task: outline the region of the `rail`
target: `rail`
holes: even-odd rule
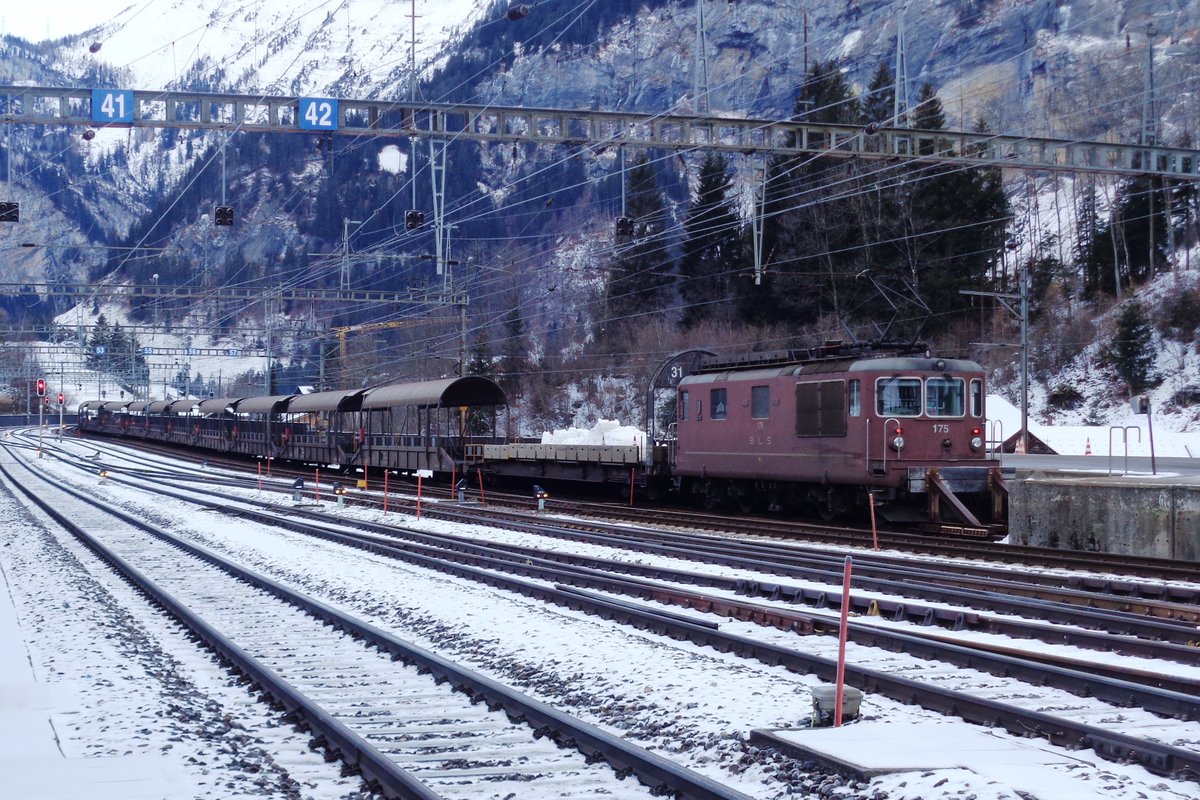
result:
[[[43,475],[39,477],[57,488],[195,556],[264,591],[298,607],[329,624],[443,680],[472,697],[478,697],[535,729],[544,728],[586,755],[602,757],[616,769],[629,769],[650,787],[665,787],[683,800],[751,800],[746,795],[556,709],[525,694],[407,642],[324,603],[294,591],[273,580],[231,562],[201,546],[168,535],[126,513],[100,503]],[[0,473],[37,505],[130,580],[144,590],[185,625],[194,628],[203,641],[234,664],[264,690],[325,737],[327,745],[338,752],[368,780],[375,780],[395,797],[407,800],[441,800],[371,745],[329,715],[205,623],[36,495],[25,483],[17,483],[1,464]],[[668,622],[682,629],[711,630],[702,624],[680,621]]]

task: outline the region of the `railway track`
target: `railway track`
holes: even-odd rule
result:
[[[390,797],[431,799],[480,796],[520,796],[529,792],[547,792],[556,797],[650,797],[665,791],[689,798],[746,798],[741,794],[542,704],[293,590],[51,480],[21,463],[0,466],[0,473],[28,499],[146,593],[268,695],[314,731],[314,744],[341,758],[373,788]],[[646,785],[620,780],[626,774],[637,775]]]
[[[1117,597],[1156,599],[1200,604],[1200,563],[1118,554],[1052,549],[941,537],[883,528],[878,531],[880,547],[924,557],[929,556],[990,562],[978,574],[1002,579],[1004,570],[995,567],[1006,563],[1028,580],[1039,580],[1026,574],[1027,567],[1083,573],[1050,575],[1039,578],[1044,583],[1070,589],[1095,590]],[[838,547],[866,548],[873,546],[871,530],[842,525],[821,525],[806,521],[767,516],[732,515],[660,506],[651,508],[631,507],[627,504],[555,497],[550,504],[552,513],[599,521],[612,528],[613,523],[633,524],[645,528],[668,528],[683,532],[697,531],[744,536],[758,541],[779,540],[781,552],[800,543]],[[192,451],[143,440],[123,440],[125,445],[185,460],[202,461],[240,471],[253,468],[253,462],[210,455],[202,460]],[[530,509],[535,503],[529,496],[487,488],[487,501],[493,515],[504,509]],[[380,505],[381,478],[373,475],[368,493],[353,492],[354,502]],[[314,472],[274,464],[273,475],[305,480],[310,487]],[[453,500],[450,490],[436,485],[422,487],[430,499]],[[393,509],[411,508],[411,501],[398,495],[389,499]],[[342,475],[324,475],[329,490],[335,481],[349,482]],[[415,491],[411,484],[393,484],[392,492]],[[1180,582],[1196,583],[1199,587],[1183,588],[1171,585]],[[479,495],[474,485],[469,491],[474,499]],[[104,443],[108,439],[87,439]]]
[[[894,674],[881,676],[876,670],[855,670],[853,681],[896,697],[921,698],[918,702],[928,707],[954,709],[965,718],[1006,725],[1011,730],[1041,730],[1047,737],[1094,748],[1107,756],[1133,759],[1156,771],[1196,774],[1195,754],[1186,747],[1174,748],[1083,723],[1053,721],[1035,712],[1015,710],[1004,703],[990,703],[975,697],[961,697],[962,692],[925,696],[927,688]],[[806,658],[785,647],[768,646],[746,637],[723,639],[711,629],[690,629],[684,620],[669,635],[682,636],[720,648],[730,648],[775,663],[786,663],[790,668],[825,675],[829,669],[828,659]],[[541,571],[541,566],[532,564],[532,552],[511,554],[505,566],[494,554],[487,555],[487,577],[476,575],[474,579],[502,585],[494,576],[496,569],[539,577],[542,581],[557,580],[578,584],[594,581],[594,587],[612,592],[617,582],[600,576],[579,577],[578,571],[568,576],[551,577]],[[752,618],[757,614],[764,618],[787,616],[778,611],[748,609],[720,597],[693,596],[684,603],[697,607],[721,605],[734,616]],[[1158,700],[1140,700],[1136,702],[1161,714],[1195,718],[1195,709],[1184,709],[1190,699],[1170,698],[1170,692],[1158,694]],[[459,555],[434,554],[432,546],[418,558],[429,564],[434,557],[444,562],[438,568],[459,575],[467,574],[464,569],[450,566],[445,562],[464,559],[461,553],[468,545],[460,542],[449,547]],[[1002,668],[1008,675],[1026,668],[1029,681],[1044,681],[1050,670],[1019,667],[1011,662]],[[1097,693],[1098,680],[1094,674],[1073,676],[1083,693]],[[633,593],[647,596],[666,595],[678,589],[640,586]],[[396,557],[418,559],[411,542]],[[1176,738],[1194,743],[1195,731],[1187,728]],[[380,552],[384,546],[376,542],[359,541],[358,545]],[[927,655],[956,664],[941,651],[931,648]],[[976,654],[970,654],[964,663],[976,666],[983,660]],[[1117,686],[1113,697],[1120,703],[1126,687]],[[857,632],[860,641],[882,634]],[[1153,728],[1157,723],[1146,722],[1142,727]],[[933,680],[944,681],[945,675],[936,675]],[[796,630],[796,617],[793,613],[792,630]],[[816,628],[822,621],[809,620]],[[633,614],[635,610],[618,613]]]

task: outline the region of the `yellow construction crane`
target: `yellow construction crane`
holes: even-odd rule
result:
[[[331,333],[337,337],[338,347],[338,359],[339,383],[342,387],[346,386],[348,354],[347,341],[348,334],[367,332],[388,329],[395,329],[413,327],[434,322],[445,321],[430,317],[413,317],[413,318],[383,322],[362,323],[356,325],[342,326],[331,328]]]

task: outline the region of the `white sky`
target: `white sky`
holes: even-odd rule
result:
[[[8,3],[0,14],[0,31],[35,42],[85,31],[132,4],[132,0],[56,0],[52,3]]]

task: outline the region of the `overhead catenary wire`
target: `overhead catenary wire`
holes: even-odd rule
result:
[[[468,206],[466,205],[455,205],[453,210],[457,209],[466,210]],[[473,218],[478,218],[483,215],[473,216],[463,217],[468,219]],[[299,279],[305,276],[298,276]],[[366,252],[365,255],[369,255]]]

